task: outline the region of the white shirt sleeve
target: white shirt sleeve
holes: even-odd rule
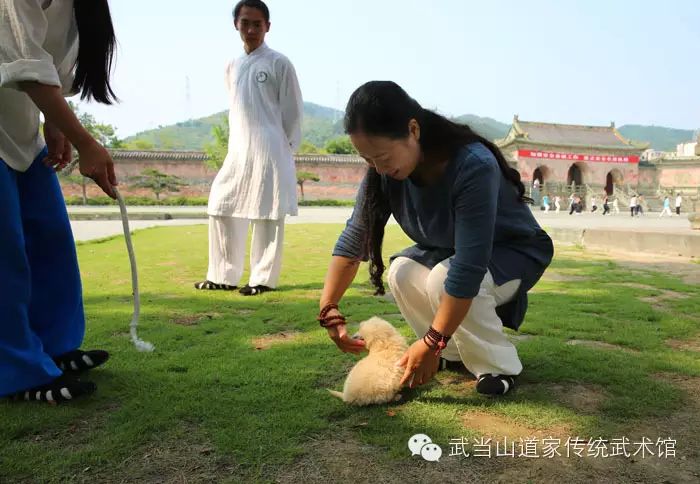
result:
[[[280,77],[281,81],[279,95],[279,101],[283,127],[293,152],[300,146],[302,133],[301,132],[303,113],[303,100],[302,95],[295,70],[290,61],[285,58],[280,64],[281,73]]]
[[[61,87],[61,82],[52,57],[43,47],[48,32],[48,22],[44,11],[41,6],[41,0],[0,0],[0,87],[9,88],[17,88],[19,83],[25,81],[34,81],[43,84]]]

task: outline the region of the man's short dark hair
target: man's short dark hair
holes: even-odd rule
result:
[[[266,22],[270,22],[270,15],[269,10],[266,4],[261,0],[241,0],[234,6],[233,12],[234,22],[236,23],[238,19],[241,9],[244,7],[254,8],[258,9],[262,12]]]

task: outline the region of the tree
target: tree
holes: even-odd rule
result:
[[[79,107],[75,104],[69,101],[69,105],[81,123],[90,134],[102,145],[109,148],[118,148],[124,144],[117,136],[114,126],[97,122],[93,115],[80,111]]]
[[[145,151],[152,150],[155,148],[153,143],[150,141],[145,139],[137,138],[130,142],[125,144],[123,144],[123,148],[127,149],[136,150],[141,150]]]
[[[222,166],[228,151],[228,144],[229,132],[230,130],[228,117],[225,117],[223,123],[213,126],[212,131],[212,136],[214,137],[214,141],[205,145],[204,150],[208,157],[207,161],[205,162],[209,167],[217,170]]]
[[[132,186],[139,188],[147,188],[153,191],[157,200],[160,200],[160,194],[166,192],[180,192],[179,188],[187,185],[180,177],[163,173],[155,169],[146,169],[141,172],[141,175],[132,179],[133,182]]]
[[[311,142],[305,139],[302,142],[297,151],[297,153],[302,154],[321,154],[325,151],[320,148]]]
[[[90,134],[101,144],[106,147],[113,148],[121,148],[124,146],[122,141],[117,137],[115,128],[111,125],[97,122],[93,115],[86,113],[81,113],[79,107],[73,102],[69,101],[69,105],[81,123]],[[81,186],[83,203],[86,206],[88,201],[87,192],[88,179],[77,172],[73,174],[73,168],[69,171],[64,171],[60,173],[60,177],[69,183],[76,184]],[[74,149],[73,154],[73,159],[76,160],[78,155]]]
[[[351,142],[349,136],[341,136],[332,139],[327,142],[324,148],[328,153],[339,154],[356,154],[357,152]]]
[[[87,188],[87,178],[79,174],[65,173],[67,174],[61,173],[59,175],[61,179],[62,179],[69,183],[81,186],[82,195],[82,199],[83,205],[88,205]]]
[[[301,197],[304,201],[304,191],[303,186],[306,181],[312,181],[316,182],[320,181],[319,176],[313,173],[301,171],[298,171],[296,175],[297,177],[297,183],[301,190]]]

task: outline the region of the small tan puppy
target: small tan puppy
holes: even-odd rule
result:
[[[373,317],[361,323],[357,335],[364,340],[369,355],[357,362],[348,375],[345,382],[343,393],[329,390],[331,394],[352,405],[361,405],[379,404],[399,400],[400,381],[405,369],[395,366],[407,349],[407,344],[404,338],[389,322],[377,317]]]

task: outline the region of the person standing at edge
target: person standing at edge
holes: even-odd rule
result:
[[[78,150],[80,174],[94,180],[108,196],[115,198],[114,187],[117,183],[111,155],[83,128],[63,96],[80,92],[82,98],[109,104],[116,100],[109,79],[116,40],[107,0],[0,0],[0,259],[0,396],[52,402],[63,402],[93,393],[97,388],[92,382],[79,379],[76,373],[102,365],[110,355],[104,350],[82,351],[85,323],[81,282],[75,246],[66,208],[55,171],[71,163],[71,144]],[[40,112],[44,115],[44,138],[40,132]]]
[[[281,271],[285,215],[297,215],[296,175],[293,154],[300,144],[303,101],[294,67],[287,57],[269,48],[263,40],[271,26],[269,9],[261,0],[241,0],[233,9],[234,26],[240,34],[245,53],[227,65],[225,79],[229,95],[230,107],[229,119],[230,129],[228,153],[212,185],[208,204],[209,224],[209,265],[206,280],[195,283],[195,288],[206,290],[235,290],[243,274],[248,226],[252,224],[249,282],[238,291],[245,296],[261,294],[276,288]]]

